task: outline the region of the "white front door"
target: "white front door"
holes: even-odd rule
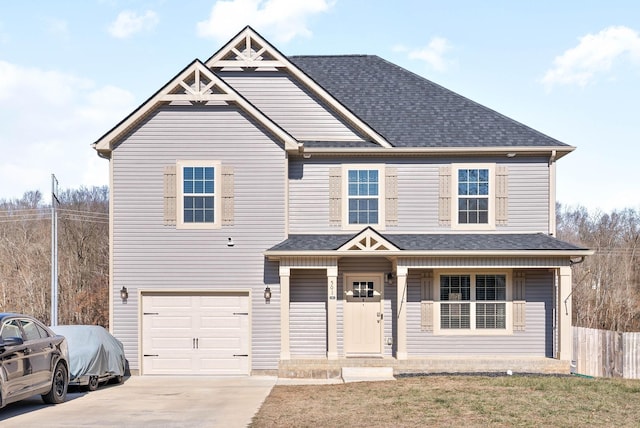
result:
[[[383,318],[383,302],[382,295],[383,275],[345,275],[344,330],[344,340],[345,354],[353,356],[365,355],[380,356],[382,352]]]
[[[248,294],[220,293],[205,294],[143,294],[142,299],[143,314],[142,325],[142,366],[143,374],[159,374],[246,375],[250,373],[249,343],[249,301]]]

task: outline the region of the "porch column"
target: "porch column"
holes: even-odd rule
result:
[[[558,319],[557,323],[558,329],[558,346],[557,359],[571,362],[572,354],[572,300],[571,296],[572,286],[572,274],[570,266],[559,267],[558,286]]]
[[[290,267],[279,267],[280,285],[280,321],[281,345],[280,360],[290,360],[290,330],[289,326],[290,302]]]
[[[327,347],[327,359],[332,360],[338,358],[337,349],[337,282],[338,270],[337,266],[327,268]]]
[[[407,280],[408,268],[398,266],[396,276],[397,274],[397,329],[396,358],[399,360],[406,360],[408,356],[407,353],[407,342],[406,338],[407,328],[406,307],[407,297]]]

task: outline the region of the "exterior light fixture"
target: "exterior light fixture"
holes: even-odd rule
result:
[[[227,242],[227,246],[229,247],[233,247],[235,244],[232,238],[230,237],[229,237]]]
[[[125,301],[127,300],[129,295],[128,296],[128,291],[126,287],[124,286],[123,286],[120,291],[120,296],[123,301]]]
[[[395,277],[394,273],[392,272],[388,272],[386,276],[387,282],[392,282]]]
[[[267,286],[264,291],[264,298],[266,303],[270,303],[270,300],[272,296],[272,294],[269,286]]]

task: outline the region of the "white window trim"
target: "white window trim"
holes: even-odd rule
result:
[[[385,192],[386,172],[384,164],[342,164],[342,229],[347,230],[360,230],[368,226],[374,227],[378,230],[384,230],[386,222],[385,219],[385,208],[386,196]],[[378,223],[372,224],[349,224],[349,202],[348,179],[348,170],[378,170],[378,175],[379,179],[378,188],[379,192],[378,197]]]
[[[451,191],[452,195],[451,212],[451,228],[455,230],[496,230],[496,223],[495,219],[496,215],[495,193],[496,179],[496,163],[455,163],[451,165]],[[461,169],[488,169],[489,173],[488,216],[488,224],[460,224],[458,221],[458,208],[459,204],[458,185],[458,171]]]
[[[473,270],[446,270],[434,272],[434,278],[432,286],[432,293],[434,305],[433,310],[433,335],[462,336],[484,336],[513,335],[513,310],[512,287],[512,270],[491,270],[475,269]],[[470,329],[442,329],[440,319],[440,279],[444,275],[469,275],[471,282],[471,299],[465,303],[469,302],[471,306],[470,313]],[[501,275],[505,275],[506,279],[505,323],[505,329],[476,329],[476,313],[475,304],[477,303],[475,289],[475,275],[490,275],[492,274]],[[479,301],[480,304],[486,301]]]
[[[193,230],[202,229],[217,229],[221,228],[221,163],[217,161],[191,160],[179,160],[176,164],[176,201],[177,205],[176,214],[176,227],[179,229],[189,229]],[[184,220],[183,167],[214,167],[214,223],[185,223]]]

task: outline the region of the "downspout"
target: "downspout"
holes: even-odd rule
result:
[[[556,232],[556,154],[557,156],[556,150],[552,150],[551,153],[548,164],[549,168],[549,213],[548,232],[550,236],[555,236]]]

